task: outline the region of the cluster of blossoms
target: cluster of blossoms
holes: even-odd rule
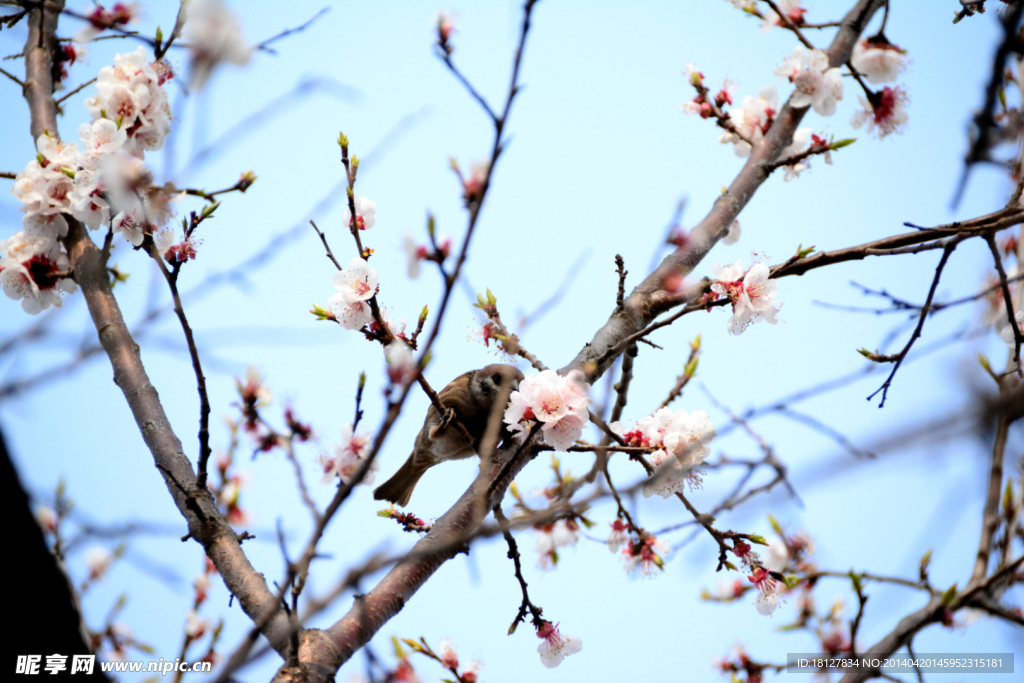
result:
[[[728,113],[730,121],[739,134],[726,131],[719,140],[724,144],[732,143],[737,156],[743,158],[749,156],[753,145],[758,144],[770,128],[778,111],[778,95],[775,87],[770,85],[762,88],[756,97],[748,95],[744,97],[739,108],[733,108]]]
[[[169,64],[163,61],[149,63],[144,48],[140,47],[134,52],[115,55],[113,66],[106,66],[100,69],[96,83],[97,93],[83,102],[95,121],[104,119],[116,124],[116,128],[125,132],[125,138],[117,147],[139,158],[143,158],[145,151],[160,150],[170,129],[170,110],[167,94],[162,85],[175,76]],[[108,144],[107,152],[113,151]]]
[[[324,474],[322,483],[327,483],[338,477],[344,484],[350,484],[354,476],[362,466],[370,451],[370,437],[369,433],[355,434],[352,424],[343,426],[341,443],[335,446],[335,455],[332,457],[325,454],[318,455],[318,462]],[[359,484],[371,485],[374,481],[378,466],[378,460],[374,459]]]
[[[733,107],[725,113],[729,128],[721,135],[719,141],[724,144],[733,144],[735,154],[742,158],[748,157],[753,149],[764,137],[774,122],[778,109],[778,92],[773,85],[762,87],[757,96],[745,96],[739,107]],[[780,155],[781,160],[795,156],[807,150],[811,136],[811,128],[801,128],[794,133],[793,139]],[[711,106],[701,101],[703,96],[699,95],[692,101],[682,107],[688,113],[697,113],[706,118],[706,111],[700,107]],[[808,162],[804,160],[787,165],[786,182],[798,176],[801,171],[809,168]],[[715,102],[719,107],[724,103],[732,103],[732,85],[729,81],[715,98]]]
[[[781,304],[773,301],[777,291],[777,282],[769,279],[770,269],[762,263],[755,263],[748,271],[744,268],[742,260],[738,259],[735,264],[724,266],[714,263],[713,268],[715,282],[711,285],[711,292],[705,296],[706,301],[713,301],[723,296],[727,297],[732,304],[733,314],[728,323],[728,332],[739,335],[751,324],[764,320],[771,324],[777,324],[777,313]]]
[[[548,569],[558,564],[558,558],[557,550],[562,547],[575,546],[579,539],[580,532],[578,523],[573,519],[562,519],[549,524],[535,526],[538,533],[536,540],[536,549],[539,554],[538,563],[539,568]]]
[[[37,156],[17,176],[11,192],[22,202],[23,230],[0,243],[0,283],[8,297],[21,300],[24,311],[34,314],[61,303],[60,293],[74,293],[76,285],[66,276],[69,263],[59,240],[68,233],[67,214],[94,230],[107,223],[135,246],[142,244],[145,232],[152,233],[159,252],[169,258],[188,259],[195,249],[176,249],[173,230],[161,229],[175,213],[170,203],[180,198],[164,188],[154,186],[152,174],[141,161],[145,151],[160,149],[169,130],[170,112],[163,84],[174,75],[165,62],[148,62],[143,47],[134,52],[115,56],[114,65],[101,68],[96,84],[97,94],[84,102],[94,120],[79,127],[81,150],[75,142],[62,142],[47,131],[36,140]]]
[[[866,129],[869,134],[877,129],[877,134],[880,139],[894,132],[901,132],[908,119],[906,108],[908,98],[905,90],[900,86],[892,87],[886,86],[879,92],[875,92],[866,97],[858,96],[862,109],[853,116],[851,124],[855,129],[867,123]],[[889,42],[882,34],[860,40],[855,47],[851,60],[852,66],[872,84],[880,84],[894,81],[906,67],[907,63],[906,51]]]
[[[703,84],[704,75],[691,63],[687,62],[685,66],[687,79],[690,84],[697,89],[698,94],[691,100],[680,107],[685,113],[698,115],[702,118],[709,118],[714,112],[714,107],[722,108],[726,105],[732,105],[735,92],[735,83],[726,78],[721,89],[713,97],[709,99],[710,91]]]
[[[715,436],[716,431],[706,412],[701,410],[688,413],[684,410],[673,411],[668,408],[661,408],[651,415],[642,419],[631,429],[619,422],[613,422],[609,426],[629,446],[646,447],[658,449],[650,454],[650,462],[656,468],[654,474],[644,485],[643,492],[645,496],[657,495],[668,497],[682,491],[686,482],[699,482],[699,476],[692,470],[704,462],[710,452],[708,445]]]
[[[537,630],[537,635],[543,641],[538,648],[541,660],[546,667],[551,668],[558,666],[567,656],[580,652],[582,648],[582,642],[579,637],[561,634],[557,625],[545,620]]]
[[[572,370],[564,377],[551,370],[546,370],[520,381],[518,390],[513,392],[503,418],[509,430],[522,441],[538,421],[542,424],[541,429],[545,442],[558,450],[566,450],[580,437],[583,428],[589,420],[588,409],[591,400],[587,395],[591,386],[584,381],[583,373],[578,370]]]

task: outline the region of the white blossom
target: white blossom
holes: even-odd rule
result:
[[[876,39],[864,38],[857,42],[852,53],[851,62],[855,70],[862,74],[870,84],[878,84],[895,81],[899,74],[906,69],[908,61],[906,51],[882,38]]]
[[[324,471],[323,483],[328,483],[337,476],[346,484],[350,483],[369,453],[371,444],[369,433],[354,434],[352,424],[347,424],[342,429],[342,436],[341,443],[335,446],[335,453],[333,457],[323,455],[319,456],[318,461]],[[371,485],[374,481],[378,467],[378,460],[374,458],[363,478],[359,483],[363,485]]]
[[[1000,336],[1007,345],[1015,348],[1015,343],[1014,330],[1008,321],[1000,331]],[[1024,311],[1020,311],[1014,316],[1019,329],[1024,333]]]
[[[189,48],[189,70],[190,84],[193,89],[200,90],[205,86],[215,68],[222,63],[230,63],[240,66],[247,65],[253,50],[244,39],[240,23],[235,13],[219,0],[198,0],[189,9],[188,20],[185,27],[185,39]]]
[[[339,292],[329,297],[328,304],[342,326],[348,329],[359,329],[372,321],[371,309],[367,301],[375,295],[378,287],[378,274],[363,258],[355,257],[350,261],[348,270],[342,270],[333,275],[332,284]]]
[[[745,96],[742,101],[741,106],[730,109],[728,113],[729,119],[740,135],[727,131],[720,137],[720,143],[733,143],[735,154],[741,158],[748,157],[752,149],[751,144],[755,145],[763,139],[764,134],[770,128],[778,109],[778,97],[776,88],[770,85],[762,88],[756,97],[750,96]]]
[[[777,324],[777,314],[780,304],[774,301],[778,286],[776,281],[769,279],[770,272],[767,266],[761,263],[755,264],[739,279],[744,270],[742,260],[738,260],[734,265],[724,266],[717,264],[713,266],[715,281],[711,286],[712,293],[716,296],[727,296],[733,304],[733,314],[728,323],[729,333],[740,335],[749,325],[764,320],[771,324]]]
[[[0,242],[0,286],[9,298],[21,301],[23,310],[30,315],[35,315],[51,306],[60,307],[62,303],[61,293],[74,293],[78,287],[67,274],[70,264],[68,257],[61,251],[59,243],[44,236],[21,231]]]
[[[85,552],[84,557],[87,567],[90,581],[101,580],[113,561],[114,557],[108,550],[100,546],[94,546]]]
[[[579,637],[563,635],[559,631],[557,626],[547,622],[536,632],[543,641],[538,648],[542,663],[549,668],[557,667],[567,656],[580,652],[582,648],[582,642]]]
[[[97,93],[83,102],[95,120],[108,119],[127,134],[122,149],[141,159],[146,151],[154,151],[162,148],[164,140],[170,129],[170,108],[166,92],[161,85],[174,75],[166,64],[158,62],[148,63],[145,48],[139,47],[135,52],[116,54],[113,66],[101,67],[96,83]]]
[[[726,234],[721,240],[723,244],[730,245],[734,244],[740,239],[741,233],[741,227],[738,220],[734,220]]]
[[[809,50],[802,45],[798,45],[784,63],[775,69],[774,73],[794,83],[795,89],[789,103],[794,107],[812,106],[817,114],[830,117],[836,110],[836,103],[843,97],[843,88],[842,77],[838,68],[830,68],[828,55],[819,49]]]
[[[367,230],[373,227],[375,223],[375,218],[376,206],[373,201],[361,196],[355,195],[353,198],[357,217],[356,224],[359,230]],[[350,209],[346,203],[343,213],[343,224],[347,227],[351,227],[352,219]]]

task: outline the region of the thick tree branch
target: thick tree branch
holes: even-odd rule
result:
[[[713,247],[727,232],[729,227],[770,174],[770,166],[782,155],[808,108],[793,108],[787,101],[761,143],[754,147],[748,160],[726,191],[715,202],[710,212],[690,233],[686,245],[668,256],[626,299],[622,308],[615,311],[606,323],[563,370],[581,369],[592,384],[614,361],[616,356],[606,353],[626,338],[644,328],[658,315],[673,306],[673,283],[678,283],[700,263]],[[884,0],[859,0],[844,18],[828,51],[830,66],[837,67],[849,59],[855,44],[870,19],[884,4]]]
[[[264,635],[281,652],[287,647],[287,617],[280,611],[261,574],[255,571],[242,551],[238,537],[223,518],[210,492],[197,484],[191,465],[170,425],[155,388],[150,381],[142,362],[138,346],[132,338],[111,290],[103,255],[80,223],[68,216],[69,231],[65,243],[77,283],[86,302],[101,344],[111,362],[115,382],[122,391],[143,437],[179,510],[187,522],[190,536],[200,542],[223,578],[227,587],[252,619],[265,621]],[[28,40],[26,44],[26,81],[25,96],[31,114],[31,132],[34,139],[46,131],[57,136],[56,105],[53,99],[49,45],[53,44],[62,2],[47,2],[30,12]]]

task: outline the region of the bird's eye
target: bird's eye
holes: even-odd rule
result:
[[[494,373],[491,378],[495,385],[500,386],[502,382],[502,375],[499,373]]]

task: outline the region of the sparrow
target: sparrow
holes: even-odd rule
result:
[[[448,409],[448,414],[443,414],[432,404],[429,408],[423,425],[416,438],[414,448],[408,459],[391,478],[374,491],[374,498],[402,506],[407,505],[416,484],[427,469],[443,461],[467,458],[478,453],[492,414],[492,410],[497,409],[496,418],[502,430],[498,432],[499,439],[507,436],[501,416],[512,391],[516,390],[524,376],[520,370],[509,364],[492,364],[483,368],[464,373],[449,383],[438,395],[441,405]],[[455,423],[456,418],[472,438],[469,442]]]

